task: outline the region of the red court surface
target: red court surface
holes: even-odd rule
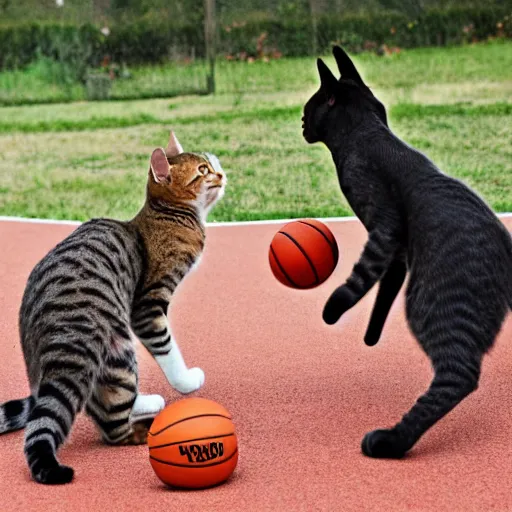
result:
[[[358,221],[328,222],[340,245],[341,263],[328,281],[313,291],[293,291],[277,283],[268,266],[267,249],[278,224],[208,227],[206,250],[200,268],[181,284],[171,314],[171,324],[188,364],[204,368],[207,383],[197,395],[221,402],[232,414],[239,438],[240,460],[232,479],[220,487],[203,491],[175,491],[162,486],[149,465],[147,446],[110,448],[101,444],[89,419],[81,415],[60,455],[62,462],[76,468],[76,480],[68,486],[49,488],[30,482],[23,455],[21,432],[0,436],[0,511],[132,511],[399,511],[512,511],[512,317],[508,318],[491,354],[486,358],[480,388],[422,439],[404,461],[371,460],[360,453],[360,441],[367,430],[393,425],[427,387],[431,377],[429,362],[405,327],[402,295],[394,306],[380,342],[374,347],[366,347],[363,341],[375,290],[333,327],[322,324],[321,313],[326,297],[348,274],[367,237]],[[71,226],[0,221],[0,402],[27,394],[28,390],[17,330],[17,313],[24,286],[31,268],[47,251],[75,228]],[[169,403],[180,398],[167,384],[154,360],[140,347],[141,391],[162,394]],[[512,216],[501,220],[512,230]]]

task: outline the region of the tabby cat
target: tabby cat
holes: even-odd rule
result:
[[[167,317],[168,307],[176,287],[198,260],[205,242],[205,221],[208,211],[223,194],[226,178],[217,158],[210,154],[185,153],[172,131],[167,150],[157,149],[151,155],[145,205],[133,220],[126,222],[104,219],[94,219],[81,225],[37,264],[29,276],[20,311],[19,324],[22,345],[31,391],[30,397],[5,403],[0,408],[0,433],[25,427],[25,454],[33,479],[44,484],[60,484],[72,481],[74,470],[57,462],[56,452],[67,437],[76,416],[83,406],[98,427],[105,442],[116,445],[144,443],[151,420],[164,406],[164,399],[157,395],[143,395],[138,392],[138,376],[133,333],[138,337],[155,358],[173,387],[182,393],[188,393],[201,388],[205,374],[198,368],[188,369],[171,334]]]
[[[331,152],[341,188],[353,210],[369,232],[367,244],[346,282],[332,293],[324,308],[323,317],[328,325],[337,322],[343,313],[354,306],[380,280],[380,285],[365,338],[367,345],[377,344],[390,309],[408,273],[409,279],[406,291],[406,315],[411,330],[432,362],[434,377],[428,390],[393,428],[376,430],[367,434],[362,441],[362,450],[368,457],[401,458],[426,431],[477,388],[483,355],[491,348],[508,312],[512,307],[512,238],[486,203],[461,182],[444,174],[424,155],[397,138],[388,127],[386,111],[364,82],[350,58],[340,47],[334,47],[333,52],[342,78],[338,80],[320,58],[317,63],[322,85],[304,106],[303,135],[308,143],[323,142]]]

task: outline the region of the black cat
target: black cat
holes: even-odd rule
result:
[[[367,345],[376,345],[391,306],[409,272],[409,280],[406,292],[406,314],[410,328],[431,360],[435,375],[429,389],[394,428],[369,432],[362,441],[362,453],[372,457],[401,458],[427,430],[477,388],[483,355],[490,349],[512,304],[512,238],[501,222],[483,200],[462,183],[444,174],[425,156],[396,137],[389,128],[385,109],[365,84],[348,55],[337,46],[333,50],[341,75],[338,81],[320,58],[317,63],[322,85],[304,106],[303,135],[308,143],[323,142],[331,152],[336,167],[341,188],[353,210],[369,232],[368,240],[360,258],[346,282],[332,293],[325,306],[323,317],[326,323],[334,324],[346,310],[352,307],[380,280],[380,285],[365,338]]]

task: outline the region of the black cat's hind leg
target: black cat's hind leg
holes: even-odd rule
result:
[[[446,340],[442,357],[432,358],[435,374],[434,378],[427,392],[419,398],[412,408],[394,428],[377,430],[367,433],[362,442],[362,450],[365,455],[376,458],[401,458],[420,438],[426,431],[458,405],[465,398],[478,387],[483,352],[471,350],[455,338],[450,342]]]
[[[402,286],[406,277],[407,271],[406,262],[399,260],[394,260],[391,264],[381,280],[375,303],[372,312],[370,320],[364,339],[366,345],[371,346],[375,345],[379,340],[386,320],[392,305]]]
[[[499,284],[485,279],[478,288],[469,285],[465,272],[457,272],[458,267],[453,267],[429,281],[431,275],[412,275],[408,285],[406,300],[407,319],[412,332],[431,361],[434,372],[434,377],[427,392],[420,397],[400,422],[390,429],[373,431],[366,435],[362,443],[362,451],[368,456],[380,458],[399,458],[412,448],[425,432],[445,416],[478,387],[483,357],[493,345],[506,315],[504,300],[496,292]],[[476,274],[486,275],[484,271],[472,270]]]

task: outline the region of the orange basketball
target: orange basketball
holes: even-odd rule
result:
[[[187,398],[174,403],[160,412],[153,421],[148,436],[150,462],[157,476],[167,485],[183,488],[206,488],[223,482],[228,479],[235,469],[238,459],[237,439],[231,417],[227,410],[216,402],[201,398]]]
[[[291,222],[282,227],[275,235],[270,246],[269,255],[270,266],[275,277],[282,283],[287,286],[298,289],[310,289],[322,284],[333,272],[338,262],[339,254],[337,243],[330,229],[322,222],[312,219],[305,219]]]

